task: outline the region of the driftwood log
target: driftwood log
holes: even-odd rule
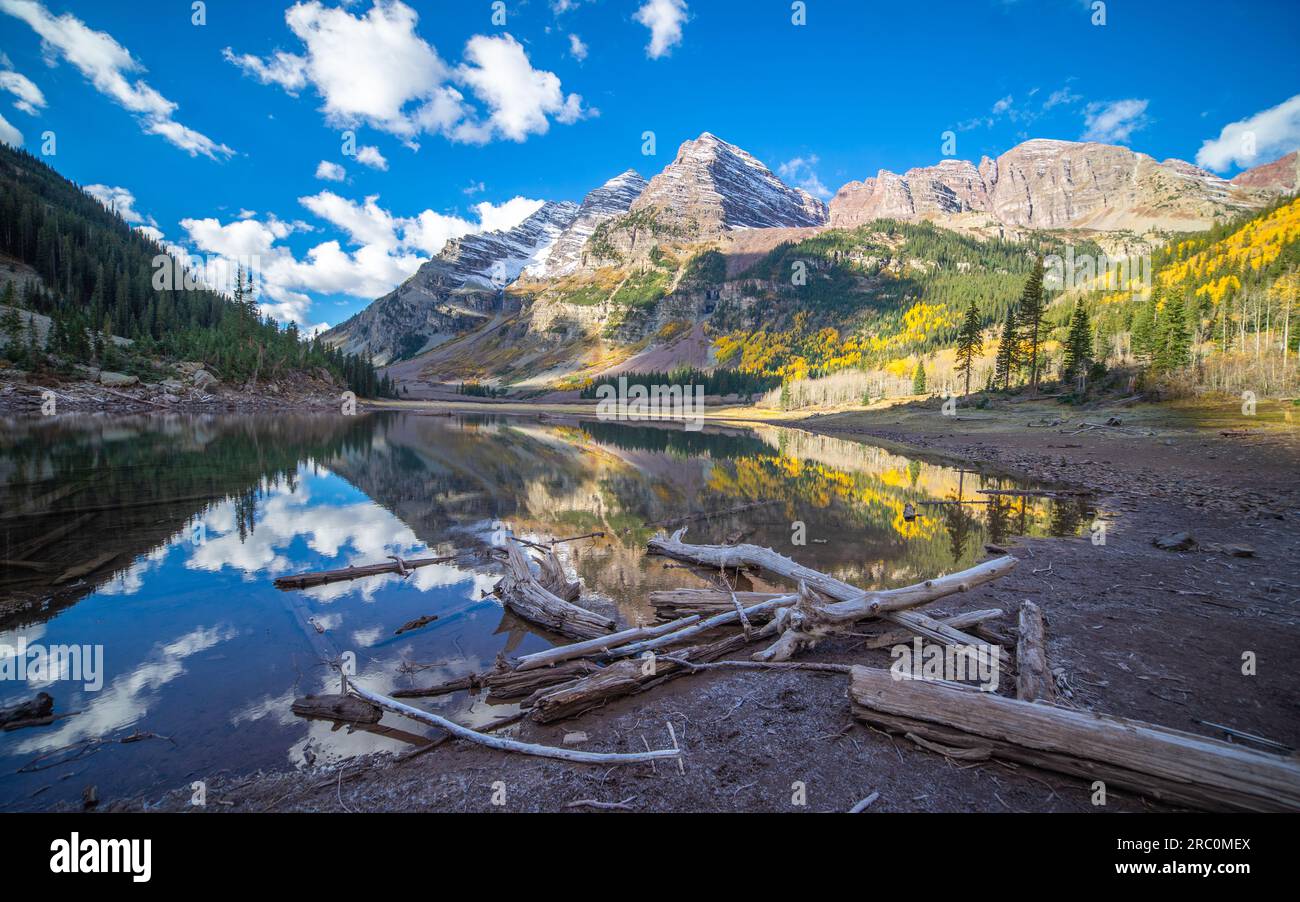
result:
[[[411,559],[405,560],[399,559],[377,564],[350,567],[333,570],[304,573],[277,578],[274,582],[275,587],[283,590],[308,588],[324,584],[361,578],[374,575],[390,573],[402,573],[425,566],[454,561],[464,554],[429,558]]]
[[[621,645],[639,640],[653,638],[685,628],[699,622],[699,615],[691,615],[671,622],[648,627],[635,627],[582,642],[573,643],[520,657],[516,670],[525,671],[540,667],[550,666],[564,661],[604,652]]]
[[[381,708],[442,729],[459,738],[502,751],[526,754],[578,763],[620,765],[679,758],[681,754],[679,748],[630,753],[596,753],[527,743],[481,733],[441,717],[363,688],[349,681],[348,690],[363,699]]]
[[[776,615],[783,632],[775,644],[754,656],[756,660],[786,660],[801,650],[813,646],[820,637],[865,618],[881,617],[936,642],[959,648],[971,648],[982,644],[974,637],[910,609],[1004,576],[1016,566],[1016,558],[1005,555],[960,572],[898,589],[866,591],[831,576],[803,566],[769,548],[746,544],[727,546],[686,544],[681,540],[684,528],[668,538],[656,537],[649,541],[649,552],[721,569],[755,568],[799,583],[817,594],[833,600],[825,603],[810,596],[783,614]]]
[[[1051,703],[1056,701],[1056,686],[1046,658],[1044,618],[1040,609],[1034,602],[1026,600],[1022,603],[1019,613],[1019,626],[1016,657],[1017,673],[1017,698],[1026,701],[1043,701]]]
[[[382,711],[376,705],[355,696],[339,694],[326,694],[322,695],[309,695],[295,700],[290,707],[296,716],[363,724],[376,724],[382,719]]]
[[[1300,811],[1300,762],[1222,741],[1135,720],[1014,699],[925,680],[896,679],[890,671],[856,666],[852,671],[849,692],[856,718],[894,733],[910,734],[951,749],[976,750],[997,758],[1094,780],[1175,804],[1213,810],[1254,811]]]
[[[42,691],[37,694],[32,700],[23,702],[9,707],[0,708],[0,727],[31,721],[41,721],[52,716],[54,702],[53,697]]]
[[[587,677],[542,690],[521,702],[523,706],[532,709],[531,719],[543,723],[566,719],[604,704],[613,699],[644,691],[683,674],[692,672],[688,665],[680,662],[700,663],[708,662],[741,649],[750,641],[743,633],[737,633],[712,643],[674,651],[671,656],[678,661],[660,655],[650,659],[625,659],[601,668]]]
[[[502,547],[506,574],[496,587],[496,592],[507,608],[522,618],[552,631],[579,640],[591,639],[611,633],[615,625],[613,620],[580,607],[558,596],[532,573],[528,560],[518,547],[512,544]],[[549,556],[552,560],[542,567],[543,576],[555,583],[555,568],[559,566],[552,551]],[[560,568],[560,577],[568,584]],[[564,586],[555,586],[562,591],[567,591]]]

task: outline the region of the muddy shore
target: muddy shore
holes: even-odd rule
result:
[[[1010,550],[1022,563],[1011,576],[929,607],[927,614],[999,607],[1009,613],[999,628],[1009,631],[1022,600],[1034,600],[1047,615],[1049,662],[1064,669],[1075,705],[1224,739],[1207,721],[1300,747],[1300,706],[1292,678],[1300,637],[1300,434],[1276,412],[1251,420],[1230,409],[1175,410],[1157,406],[1077,411],[1046,401],[944,418],[927,406],[818,416],[790,424],[830,435],[899,444],[1060,485],[1094,490],[1106,524],[1106,543],[1096,546],[1089,537],[1017,540]],[[562,811],[577,800],[623,802],[636,811],[844,811],[872,792],[880,792],[870,811],[1163,811],[1165,806],[1115,790],[1103,810],[1091,805],[1089,786],[1079,779],[993,762],[956,762],[852,721],[843,675],[805,672],[711,671],[688,676],[557,725],[523,722],[505,733],[529,741],[559,746],[567,732],[585,731],[592,751],[629,751],[669,745],[669,722],[686,753],[683,764],[586,767],[494,752],[460,741],[445,742],[423,755],[353,760],[333,769],[207,777],[207,811]],[[888,667],[888,651],[861,649],[859,639],[823,643],[808,659]],[[188,786],[157,796],[105,801],[104,809],[192,810]],[[1190,531],[1199,548],[1181,553],[1157,549],[1153,538]],[[1242,675],[1242,654],[1255,652],[1258,674]],[[795,782],[806,786],[806,806],[793,804]]]

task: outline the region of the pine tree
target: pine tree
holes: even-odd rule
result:
[[[1030,387],[1032,392],[1037,392],[1039,383],[1039,358],[1040,334],[1045,307],[1043,286],[1044,272],[1043,260],[1039,258],[1024,287],[1018,307],[1020,338],[1029,344]]]
[[[1081,302],[1076,302],[1069,324],[1065,345],[1062,372],[1062,380],[1068,385],[1072,384],[1085,369],[1093,357],[1093,338],[1088,315]]]
[[[971,375],[975,357],[982,352],[983,347],[979,317],[974,298],[969,303],[957,338],[956,359],[958,363],[957,371],[965,374],[965,394],[969,396]]]
[[[918,359],[917,365],[913,375],[912,393],[918,395],[925,394],[927,390],[926,375],[922,360]]]
[[[1134,314],[1131,329],[1131,348],[1134,355],[1149,362],[1153,360],[1156,346],[1156,328],[1158,320],[1157,311],[1159,300],[1158,295],[1154,293],[1142,303]]]
[[[995,359],[995,367],[993,379],[995,385],[1000,383],[1003,390],[1008,390],[1012,373],[1017,364],[1017,356],[1016,313],[1014,307],[1008,309]]]
[[[1169,373],[1186,366],[1189,360],[1191,341],[1190,332],[1187,325],[1185,309],[1181,298],[1176,296],[1166,301],[1163,317],[1156,349],[1153,358],[1154,369],[1161,373]]]

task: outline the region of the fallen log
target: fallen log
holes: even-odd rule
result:
[[[609,665],[584,678],[539,691],[521,702],[522,707],[532,708],[531,718],[537,722],[546,723],[568,718],[604,704],[610,700],[644,691],[690,671],[689,663],[705,663],[743,648],[749,640],[744,634],[738,633],[706,645],[694,646],[674,652],[672,657],[658,656],[652,660],[624,659]]]
[[[420,629],[428,624],[438,620],[438,615],[425,615],[407,622],[400,627],[395,631],[394,635],[400,635],[404,633]]]
[[[811,591],[835,600],[829,603],[811,601],[787,613],[782,621],[786,634],[770,648],[755,655],[757,660],[782,660],[815,643],[819,637],[858,620],[880,616],[923,636],[952,647],[972,647],[982,644],[973,637],[922,614],[907,610],[1004,576],[1017,565],[1014,556],[998,557],[963,571],[909,586],[890,590],[866,591],[826,574],[801,565],[771,549],[745,544],[732,546],[692,545],[681,542],[682,529],[669,538],[655,537],[649,541],[649,552],[707,565],[717,569],[745,567],[762,570],[807,586]]]
[[[613,620],[580,607],[554,594],[533,575],[526,558],[516,545],[503,546],[506,574],[497,585],[495,590],[507,608],[524,619],[558,633],[580,640],[592,639],[612,632],[615,625]]]
[[[324,694],[322,695],[309,695],[295,700],[291,706],[291,712],[300,717],[323,719],[362,724],[376,724],[382,719],[382,712],[379,707],[365,700],[351,695],[337,694]]]
[[[1016,658],[1017,670],[1017,698],[1026,701],[1041,701],[1052,703],[1056,700],[1055,682],[1047,662],[1045,646],[1045,630],[1042,612],[1034,602],[1026,600],[1022,603],[1019,613],[1019,625]]]
[[[8,707],[0,708],[0,726],[15,723],[46,718],[51,716],[54,702],[53,697],[42,691],[37,694],[32,700]]]
[[[1107,783],[1167,802],[1212,810],[1271,811],[1300,811],[1300,762],[1234,744],[1131,719],[1012,699],[985,692],[975,692],[932,681],[901,679],[887,670],[854,667],[849,692],[856,718],[894,733],[912,733],[930,742],[960,749],[986,749],[993,757]]]
[[[734,608],[733,595],[745,608],[788,593],[738,591],[733,593],[716,589],[681,588],[679,589],[652,591],[648,597],[649,602],[656,610],[656,616],[667,619],[695,614],[717,613]]]
[[[494,749],[580,763],[619,765],[680,758],[681,750],[674,748],[631,753],[598,753],[539,745],[493,736],[470,729],[432,713],[421,710],[363,688],[349,680],[347,690],[381,708],[442,729],[455,736]]]
[[[734,622],[738,622],[751,615],[760,616],[794,604],[799,600],[797,595],[781,595],[747,608],[729,610],[687,627],[649,639],[628,644],[611,649],[606,654],[611,657],[627,657],[678,643]]]
[[[940,619],[936,618],[936,622],[949,627],[960,629],[977,626],[991,620],[1001,618],[1004,613],[1001,609],[988,609],[963,613]],[[863,647],[870,649],[888,648],[897,644],[909,642],[914,634],[913,630],[895,630],[880,634],[867,641]]]
[[[697,614],[670,622],[648,627],[637,627],[606,635],[590,640],[570,644],[523,656],[519,660],[516,670],[525,671],[540,667],[548,666],[564,661],[588,656],[589,654],[605,652],[620,645],[642,639],[649,639],[679,630],[692,625],[700,620]]]
[[[113,551],[101,554],[87,561],[69,568],[52,581],[56,586],[93,573],[121,555],[121,551]]]
[[[276,578],[274,582],[275,587],[282,590],[301,589],[334,582],[362,578],[368,576],[387,573],[401,573],[403,569],[410,570],[430,565],[450,562],[464,556],[464,552],[456,555],[428,558],[397,560],[371,565],[355,566],[339,569],[304,573]]]

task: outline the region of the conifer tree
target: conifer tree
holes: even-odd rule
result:
[[[1040,335],[1045,307],[1043,286],[1044,272],[1043,260],[1039,258],[1024,287],[1018,306],[1018,314],[1021,339],[1029,345],[1030,388],[1037,393],[1039,381],[1039,359]]]
[[[979,317],[974,299],[971,299],[967,307],[964,319],[957,338],[956,358],[958,363],[957,371],[965,374],[965,394],[969,396],[971,375],[975,357],[982,352],[983,347]]]
[[[1188,364],[1191,344],[1191,336],[1187,326],[1185,310],[1181,297],[1175,296],[1166,301],[1165,308],[1153,361],[1154,368],[1157,372],[1166,373],[1180,369]]]
[[[918,359],[917,365],[913,375],[912,393],[918,395],[925,394],[927,390],[926,375],[922,360]]]
[[[1012,373],[1017,364],[1016,312],[1013,306],[1007,312],[996,355],[993,380],[995,384],[1000,384],[1004,391],[1008,390]]]
[[[1064,360],[1062,370],[1062,380],[1068,385],[1074,382],[1093,358],[1093,340],[1090,322],[1086,311],[1081,302],[1077,302],[1070,320],[1064,350]]]

